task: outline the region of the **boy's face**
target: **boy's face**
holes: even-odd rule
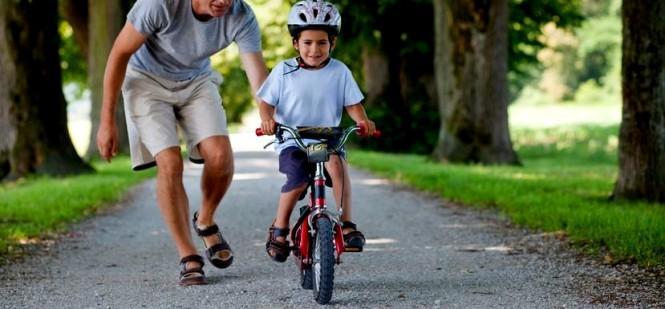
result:
[[[298,40],[294,40],[294,46],[299,53],[303,61],[310,66],[317,67],[326,60],[329,56],[331,48],[334,47],[334,40],[331,47],[328,32],[321,30],[305,30],[302,31]]]

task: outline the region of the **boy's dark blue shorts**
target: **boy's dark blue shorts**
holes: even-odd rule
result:
[[[315,166],[309,163],[306,153],[301,150],[298,147],[294,146],[292,147],[288,147],[282,150],[279,155],[279,171],[287,176],[286,183],[282,186],[281,191],[283,193],[290,192],[303,184],[308,182],[310,173],[314,173]],[[328,173],[324,168],[324,172],[326,179],[326,185],[331,187],[332,183]],[[343,150],[339,154],[343,160],[345,158],[345,154]]]

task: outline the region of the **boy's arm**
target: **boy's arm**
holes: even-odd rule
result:
[[[369,119],[362,104],[358,103],[357,104],[351,105],[346,107],[346,110],[349,116],[359,125],[364,123],[368,130],[366,135],[373,135],[376,129],[375,124],[373,121]]]
[[[274,120],[275,107],[266,103],[266,102],[262,101],[259,105],[259,112],[261,120],[261,127],[263,134],[268,135],[272,135],[274,134],[276,122]]]

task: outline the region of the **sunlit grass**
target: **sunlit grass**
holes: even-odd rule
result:
[[[532,105],[526,104],[514,104],[509,107],[509,112],[511,129],[530,128],[536,129],[543,128],[550,128],[566,126],[591,125],[598,125],[605,126],[619,123],[621,119],[621,105],[616,103],[580,104],[569,103],[565,104],[557,103]]]
[[[605,126],[601,125],[567,126],[547,129],[515,128],[512,133],[514,142],[524,166],[519,167],[441,164],[430,161],[426,156],[385,154],[355,150],[349,152],[349,160],[355,165],[410,185],[422,190],[436,193],[449,200],[474,207],[496,207],[516,224],[537,230],[548,231],[565,231],[574,243],[581,244],[592,252],[608,252],[615,261],[634,260],[644,265],[665,265],[665,206],[644,203],[616,203],[609,200],[617,174],[617,140],[618,124]]]
[[[94,164],[98,173],[62,178],[55,178],[45,177],[25,179],[0,186],[0,254],[5,253],[17,244],[55,232],[63,231],[67,225],[93,213],[103,206],[120,199],[129,187],[144,179],[154,176],[153,171],[137,172],[131,172],[129,159],[125,157],[116,159],[110,164],[98,162]]]

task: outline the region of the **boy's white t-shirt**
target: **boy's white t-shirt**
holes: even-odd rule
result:
[[[334,127],[340,124],[344,107],[360,103],[364,98],[348,67],[343,63],[333,58],[325,67],[317,70],[312,70],[301,68],[297,69],[297,61],[293,58],[281,62],[273,69],[267,79],[257,92],[257,96],[270,105],[276,107],[275,121],[291,127],[305,126],[322,127]],[[290,146],[295,146],[295,141],[288,140],[284,143],[274,145],[277,153]],[[306,140],[310,144],[313,140]]]

